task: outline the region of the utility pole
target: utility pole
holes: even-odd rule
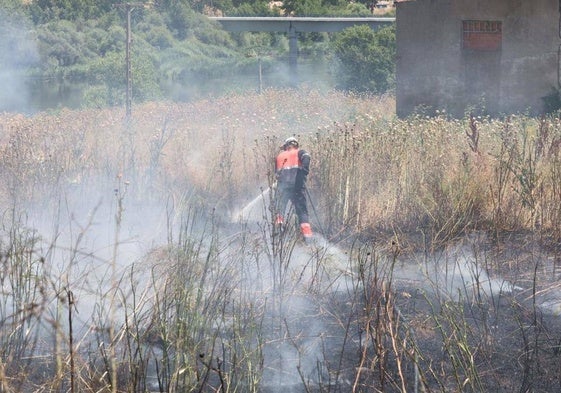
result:
[[[126,118],[128,122],[131,118],[132,96],[132,73],[131,50],[132,39],[131,26],[131,14],[135,7],[144,7],[145,3],[131,2],[125,3],[119,3],[114,5],[120,8],[125,9],[127,18],[126,27],[126,97]]]
[[[296,29],[292,22],[289,25],[288,35],[289,39],[289,64],[290,78],[290,82],[293,87],[296,87],[298,84],[297,61],[298,57],[298,37]]]

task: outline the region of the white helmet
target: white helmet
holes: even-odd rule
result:
[[[283,148],[286,149],[290,146],[294,146],[294,147],[298,148],[299,146],[298,140],[294,137],[289,137],[284,141]]]

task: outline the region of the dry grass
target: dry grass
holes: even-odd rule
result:
[[[390,97],[376,98],[358,97],[336,93],[322,95],[314,91],[271,90],[261,94],[228,97],[189,104],[151,103],[136,107],[130,128],[122,121],[122,110],[68,111],[25,118],[19,115],[3,115],[0,151],[5,186],[1,199],[6,202],[15,196],[37,198],[53,189],[53,185],[95,182],[119,175],[130,182],[136,196],[176,194],[187,186],[202,191],[215,201],[217,208],[225,211],[254,197],[269,182],[272,158],[279,143],[288,135],[297,135],[314,158],[310,184],[325,235],[332,236],[343,231],[400,232],[411,234],[421,228],[438,244],[472,229],[493,229],[497,231],[537,230],[554,245],[560,237],[559,147],[561,135],[559,121],[554,118],[535,119],[516,115],[504,120],[474,119],[450,120],[444,117],[398,120],[393,117],[394,104]]]

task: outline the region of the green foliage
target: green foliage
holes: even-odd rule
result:
[[[102,15],[111,11],[113,7],[113,1],[109,0],[35,0],[30,3],[29,9],[33,19],[37,23],[44,23],[55,20],[61,19],[73,21],[82,20],[101,17]]]
[[[47,60],[48,64],[52,64],[58,67],[67,67],[75,65],[81,62],[85,62],[86,58],[91,56],[89,49],[85,44],[85,38],[83,33],[77,30],[76,25],[67,21],[60,21],[46,24],[39,27],[37,32],[41,57]]]
[[[125,60],[123,56],[116,53],[110,53],[110,54],[91,63],[87,70],[88,80],[92,85],[100,85],[105,87],[107,102],[109,105],[113,105],[124,102],[124,94],[126,85],[125,74]]]
[[[211,44],[224,45],[231,48],[232,42],[229,38],[228,34],[221,29],[218,24],[216,24],[203,15],[195,12],[185,4],[179,3],[173,3],[170,7],[163,12],[162,15],[167,27],[176,39],[180,41],[189,39],[195,37],[203,42]]]
[[[150,100],[155,100],[160,99],[162,95],[159,80],[159,74],[157,65],[155,59],[151,59],[147,53],[137,53],[136,56],[133,52],[132,65],[133,89],[132,93],[135,100],[140,102]]]
[[[344,8],[342,8],[342,15],[340,16],[372,16],[371,12],[368,8],[368,7],[363,4],[352,2],[354,3],[350,3]]]
[[[102,108],[107,106],[107,103],[111,101],[110,97],[109,90],[106,85],[97,85],[95,86],[90,86],[84,91],[82,99],[85,107],[89,107]]]
[[[287,14],[298,16],[315,16],[322,15],[323,6],[321,0],[284,0],[284,7]]]
[[[196,13],[190,22],[191,33],[194,39],[204,44],[222,46],[229,49],[233,49],[234,47],[233,42],[228,33],[224,31],[216,24],[205,16]]]
[[[172,47],[175,43],[175,39],[170,31],[167,27],[164,19],[161,14],[153,12],[149,12],[145,18],[137,23],[134,30],[139,34],[143,35],[146,41],[155,48],[164,49]]]
[[[262,1],[257,1],[251,4],[249,3],[244,3],[234,8],[226,14],[233,16],[278,16],[278,12],[270,8],[269,7],[268,2]]]
[[[13,17],[17,17],[18,19],[22,17],[29,17],[28,12],[27,14],[28,8],[22,6],[21,0],[2,0],[0,3],[0,14],[3,18],[4,15],[10,15]]]
[[[365,6],[355,2],[348,2],[344,0],[284,0],[284,9],[287,14],[298,16],[369,16],[372,14]]]
[[[186,3],[172,2],[167,9],[158,8],[134,10],[131,15],[133,98],[136,102],[161,97],[160,81],[182,79],[186,75],[219,73],[237,63],[236,45],[228,33],[204,16],[196,13]],[[38,72],[43,76],[62,78],[78,82],[87,81],[90,87],[85,93],[85,101],[98,107],[103,100],[108,105],[117,105],[124,102],[126,83],[125,51],[127,35],[123,11],[106,13],[103,17],[83,22],[55,19],[51,22],[38,24],[36,30],[42,69]],[[38,2],[37,6],[46,6]]]
[[[278,15],[279,11],[270,9],[268,0],[161,0],[146,1],[147,7],[135,7],[131,12],[131,27],[134,101],[160,96],[161,92],[160,84],[172,81],[186,81],[193,77],[226,75],[254,65],[266,57],[284,55],[288,49],[286,35],[271,33],[229,33],[201,13],[209,11],[229,15],[269,16]],[[116,0],[35,0],[23,5],[17,0],[4,0],[0,6],[9,16],[10,20],[28,20],[37,42],[37,55],[33,54],[33,42],[29,40],[5,38],[1,45],[8,52],[24,67],[34,65],[33,71],[37,77],[62,78],[79,83],[87,81],[91,88],[87,93],[88,101],[97,106],[102,99],[110,106],[123,101],[125,80],[126,13]],[[361,82],[346,77],[366,67],[382,67],[369,72],[375,82],[370,82],[364,90],[384,91],[391,82],[387,57],[392,54],[382,49],[382,42],[386,45],[391,39],[380,36],[375,41],[381,44],[375,48],[384,55],[376,64],[372,58],[361,59],[357,56],[349,60],[342,45],[338,53],[343,72],[342,84],[356,91]],[[286,11],[299,16],[344,16],[369,15],[369,10],[360,2],[349,3],[345,0],[286,0],[284,6]],[[309,33],[299,36],[299,50],[308,55],[325,55],[329,50],[330,34]],[[371,61],[366,66],[358,63],[363,60]],[[14,37],[7,32],[3,37]]]
[[[98,48],[97,55],[103,56],[109,53],[119,52],[120,53],[124,53],[126,45],[126,31],[121,25],[112,25],[107,30],[103,30],[96,28],[91,29],[87,37],[92,40],[92,46],[95,46],[97,41]],[[99,29],[101,32],[98,33]]]
[[[230,10],[240,5],[239,1],[225,0],[214,0],[210,2],[211,6],[217,9],[222,10],[226,13]]]
[[[200,78],[206,76],[219,76],[225,74],[231,73],[235,65],[239,60],[240,57],[236,51],[226,48],[221,45],[206,45],[194,39],[181,42],[171,48],[164,50],[159,53],[159,74],[163,81],[187,81],[193,78]]]
[[[179,3],[173,3],[165,12],[164,16],[168,27],[172,33],[177,39],[182,40],[187,38],[189,34],[189,24],[192,19],[194,19],[195,15],[194,11],[187,6],[183,4]]]
[[[125,60],[122,55],[116,53],[112,53],[103,58],[100,58],[83,70],[91,87],[84,93],[85,103],[97,106],[102,106],[101,102],[111,106],[124,104],[126,87],[126,73]],[[161,97],[161,90],[159,86],[159,80],[158,71],[155,62],[147,56],[137,53],[133,53],[132,60],[133,98],[137,101],[153,100]]]
[[[367,92],[382,93],[393,88],[395,83],[395,55],[396,51],[395,34],[395,27],[391,26],[374,31],[368,26],[363,25],[350,27],[337,35],[332,45],[334,52],[339,64],[338,71],[339,88],[357,92]]]
[[[336,7],[340,8],[344,8],[350,3],[344,0],[323,0],[323,4],[326,6]]]

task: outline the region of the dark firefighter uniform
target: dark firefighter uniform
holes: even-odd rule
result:
[[[277,155],[276,159],[277,199],[276,198],[278,216],[277,214],[276,224],[283,224],[287,206],[289,201],[292,203],[299,222],[302,234],[306,238],[312,237],[312,232],[309,220],[305,190],[307,176],[309,172],[310,162],[311,158],[307,151],[299,148],[298,141],[292,137],[287,139],[283,145],[283,150]]]

